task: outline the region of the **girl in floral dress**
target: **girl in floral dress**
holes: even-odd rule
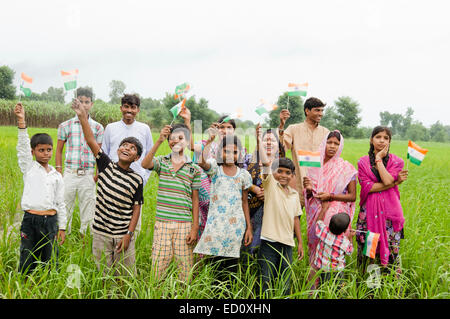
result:
[[[210,260],[214,262],[219,262],[221,268],[228,268],[232,273],[236,271],[242,243],[247,247],[253,240],[248,203],[248,190],[252,184],[251,175],[245,170],[237,165],[242,155],[242,148],[239,139],[233,135],[228,135],[224,136],[219,146],[216,159],[212,158],[204,162],[203,157],[199,164],[211,179],[210,198],[208,217],[204,231],[193,253],[208,255]],[[210,137],[202,153],[202,157],[209,152],[209,146],[216,136],[210,133]]]

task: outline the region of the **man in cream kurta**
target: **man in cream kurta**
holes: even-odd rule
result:
[[[303,187],[303,177],[306,176],[306,167],[299,167],[299,163],[297,157],[297,151],[301,150],[317,152],[322,141],[329,133],[328,129],[319,125],[321,119],[323,115],[323,110],[326,104],[325,104],[317,98],[311,97],[306,100],[304,104],[304,110],[306,117],[304,122],[296,124],[291,124],[284,132],[280,129],[280,138],[285,148],[290,149],[292,154],[292,158],[295,165],[296,181],[297,190],[299,194],[302,207],[304,206]],[[286,121],[289,116],[289,111],[286,109],[280,113],[280,121]]]

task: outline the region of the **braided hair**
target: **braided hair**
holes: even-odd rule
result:
[[[374,174],[379,182],[381,182],[381,178],[377,168],[376,167],[375,158],[374,147],[372,143],[370,143],[370,148],[368,153],[370,161],[371,169],[371,170]],[[389,137],[390,142],[392,138],[392,134],[389,128],[384,126],[376,126],[373,130],[371,135],[371,139],[372,138],[376,135],[381,132],[386,132],[386,133]],[[383,159],[383,165],[386,167],[387,164],[389,159],[389,149],[387,154]]]

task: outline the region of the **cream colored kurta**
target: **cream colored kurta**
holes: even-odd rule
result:
[[[292,159],[294,162],[296,170],[297,187],[300,197],[301,205],[304,206],[303,189],[303,177],[306,176],[306,168],[304,167],[300,168],[297,157],[297,151],[300,150],[311,151],[315,152],[319,151],[319,147],[324,138],[331,132],[326,128],[319,125],[314,129],[311,129],[306,122],[302,122],[302,123],[290,125],[284,132],[283,137],[284,148],[291,149],[292,155]]]

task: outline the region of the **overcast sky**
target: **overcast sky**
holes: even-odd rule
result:
[[[92,86],[98,98],[108,100],[110,80],[121,80],[127,85],[126,92],[137,92],[145,97],[160,98],[183,82],[190,82],[194,95],[208,99],[210,108],[222,113],[231,113],[241,107],[244,111],[244,119],[256,119],[255,107],[261,98],[273,102],[285,91],[289,82],[309,82],[308,96],[315,96],[332,105],[339,96],[347,95],[358,101],[362,110],[362,125],[371,126],[379,124],[379,111],[386,111],[404,114],[408,106],[414,109],[414,118],[429,126],[438,120],[445,124],[450,124],[450,7],[446,1],[364,1],[360,0],[300,1],[197,0],[185,1],[77,1],[23,1],[2,3],[0,14],[0,32],[1,38],[0,65],[8,65],[16,71],[16,83],[22,71],[34,79],[33,90],[40,93],[50,86],[63,86],[59,70],[79,69],[79,84]]]

